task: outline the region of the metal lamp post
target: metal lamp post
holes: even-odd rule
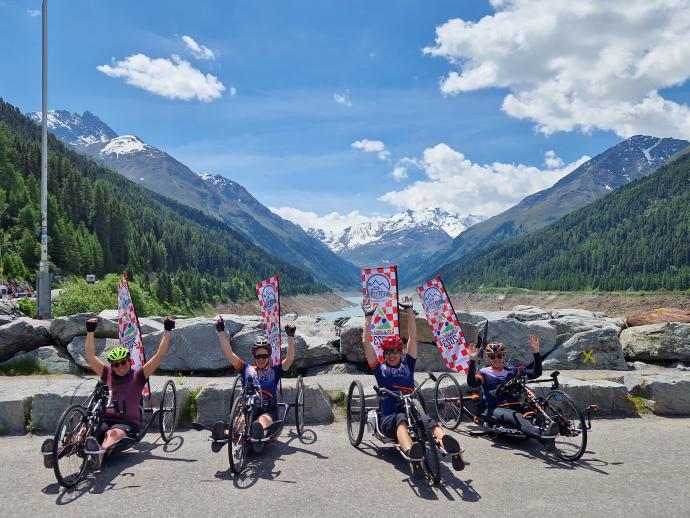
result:
[[[41,232],[40,239],[41,249],[40,270],[38,274],[38,299],[37,310],[38,318],[47,319],[51,317],[51,287],[48,258],[47,202],[48,149],[47,142],[47,59],[48,55],[47,28],[48,0],[43,0],[42,5],[42,120],[41,143]]]

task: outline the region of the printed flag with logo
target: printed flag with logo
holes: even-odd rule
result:
[[[280,308],[279,285],[279,276],[277,274],[257,284],[256,288],[257,296],[259,300],[266,336],[271,344],[273,365],[280,363],[281,353],[281,331]]]
[[[363,296],[376,308],[372,317],[371,328],[371,341],[379,361],[383,363],[383,356],[380,344],[386,336],[399,335],[399,321],[397,275],[397,265],[388,267],[364,268],[361,275]]]
[[[123,272],[123,276],[118,286],[118,323],[120,344],[129,350],[133,370],[137,370],[142,369],[146,361],[145,356],[140,328],[129,288],[127,283],[126,272]],[[150,387],[148,382],[143,391],[143,395],[150,396]]]
[[[436,343],[442,355],[442,359],[449,368],[458,372],[467,372],[469,361],[465,338],[450,300],[447,294],[440,276],[435,278],[417,288],[427,320]]]

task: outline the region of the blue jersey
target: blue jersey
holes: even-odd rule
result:
[[[379,363],[373,370],[378,386],[394,391],[411,392],[414,388],[414,372],[416,359],[406,354],[397,367],[391,367],[384,363]],[[399,401],[390,397],[381,397],[381,412],[383,416],[389,415],[403,410]]]
[[[276,402],[277,400],[277,390],[278,384],[283,374],[282,363],[262,370],[256,369],[254,365],[249,365],[243,362],[242,366],[240,367],[239,372],[243,380],[243,384],[246,384],[248,379],[252,377],[254,385],[260,387],[263,398],[269,398]]]
[[[514,376],[518,371],[517,367],[507,365],[500,371],[495,370],[489,366],[482,368],[476,373],[476,361],[470,360],[467,376],[467,382],[469,386],[474,387],[482,386],[482,396],[484,404],[489,407],[493,407],[503,403],[511,403],[519,401],[520,397],[512,394],[504,394],[497,398],[491,395],[490,392],[496,389],[509,378]],[[542,372],[541,359],[539,353],[534,353],[534,367],[531,369],[523,369],[529,379],[534,379],[540,376]]]

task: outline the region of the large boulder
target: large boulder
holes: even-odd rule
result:
[[[543,363],[544,369],[596,369],[629,370],[623,352],[616,328],[612,327],[604,327],[599,329],[594,329],[578,333],[573,336],[563,344],[553,351]]]
[[[669,322],[690,323],[690,311],[688,311],[676,308],[658,308],[645,312],[632,315],[627,318],[627,322],[630,327],[664,323]]]
[[[626,385],[632,394],[646,400],[646,406],[656,414],[663,415],[690,415],[690,374],[679,372],[661,374],[626,376],[625,381]]]
[[[348,362],[361,363],[365,363],[366,361],[362,346],[364,319],[363,317],[352,317],[343,324],[340,331],[340,353]]]
[[[690,360],[690,324],[678,323],[663,323],[631,327],[621,332],[621,341],[626,357],[632,361],[667,361]]]
[[[615,331],[618,336],[621,331],[621,327],[616,325],[615,321],[596,317],[592,314],[593,316],[569,314],[559,314],[557,318],[549,320],[549,324],[555,328],[557,333],[557,345],[562,345],[576,334],[606,328],[610,328]]]
[[[296,355],[295,366],[300,369],[339,362],[341,358],[339,347],[339,339],[332,321],[320,317],[305,316],[294,319],[292,323],[297,326],[295,345],[296,349]],[[283,334],[283,350],[287,350],[287,336]]]
[[[76,336],[67,347],[67,351],[75,363],[80,367],[88,371],[90,368],[85,357],[85,350],[86,336]],[[100,358],[103,362],[107,362],[107,354],[111,349],[120,345],[119,339],[105,338],[97,338],[95,341],[95,350],[96,356]]]
[[[532,306],[522,305],[517,305],[508,313],[507,318],[512,318],[524,322],[539,320],[547,320],[551,318],[551,313],[547,310]]]
[[[8,392],[0,391],[0,434],[19,433],[24,433],[28,416],[31,406],[31,397],[24,394],[19,394],[15,392]]]
[[[193,372],[226,369],[230,367],[229,362],[225,357],[219,345],[219,339],[213,321],[209,319],[189,319],[194,321],[178,327],[173,331],[171,342],[168,351],[161,364],[160,369],[167,371]],[[157,352],[164,331],[158,331],[144,336],[143,341],[146,358],[150,358]]]
[[[51,321],[50,328],[50,333],[56,343],[62,346],[66,346],[77,336],[86,336],[86,321],[97,316],[95,313],[81,313],[79,314],[56,318]],[[98,338],[118,338],[118,328],[117,321],[101,318],[100,322],[96,329],[95,336]]]
[[[637,414],[636,407],[630,399],[628,390],[624,384],[606,380],[582,380],[563,377],[559,380],[564,391],[574,402],[579,409],[584,412],[589,405],[596,404],[600,408],[594,416],[632,416]],[[547,392],[549,387],[545,387],[540,391]]]
[[[506,345],[507,356],[512,364],[529,364],[533,362],[533,353],[529,346],[529,335],[535,335],[539,338],[540,348],[540,353],[542,357],[549,355],[557,346],[557,333],[555,328],[544,321],[535,321],[521,322],[517,320],[508,318],[502,318],[489,322],[487,341],[501,341]]]
[[[0,315],[15,318],[25,316],[15,301],[3,299],[0,299]]]
[[[51,345],[52,341],[49,333],[50,321],[44,320],[38,320],[24,317],[20,318],[0,327],[0,361],[5,361],[10,359],[20,352],[30,351],[42,346]]]
[[[44,346],[28,352],[19,354],[10,360],[0,363],[0,366],[10,366],[21,362],[26,359],[30,358],[35,359],[51,374],[74,374],[76,371],[76,365],[68,355],[64,351],[53,346]]]
[[[319,376],[328,375],[351,374],[360,374],[362,373],[356,365],[348,363],[334,363],[336,364],[323,365],[306,369],[303,376]]]

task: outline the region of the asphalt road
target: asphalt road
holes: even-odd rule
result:
[[[366,441],[360,451],[350,447],[342,422],[308,429],[302,441],[287,427],[279,442],[269,445],[261,455],[249,457],[250,464],[243,475],[235,479],[229,472],[226,450],[213,455],[205,433],[184,430],[167,446],[152,434],[136,448],[112,458],[100,472],[90,474],[75,490],[64,490],[56,484],[52,470],[45,469],[37,452],[44,436],[0,437],[0,515],[5,516],[249,516],[395,516],[399,517],[422,516],[564,516],[588,517],[689,516],[690,456],[688,446],[690,419],[647,418],[596,421],[583,459],[576,465],[561,463],[543,454],[537,442],[521,440],[496,440],[457,434],[471,464],[464,471],[455,473],[444,461],[442,486],[433,489],[426,482],[410,480],[408,468],[393,448]]]

